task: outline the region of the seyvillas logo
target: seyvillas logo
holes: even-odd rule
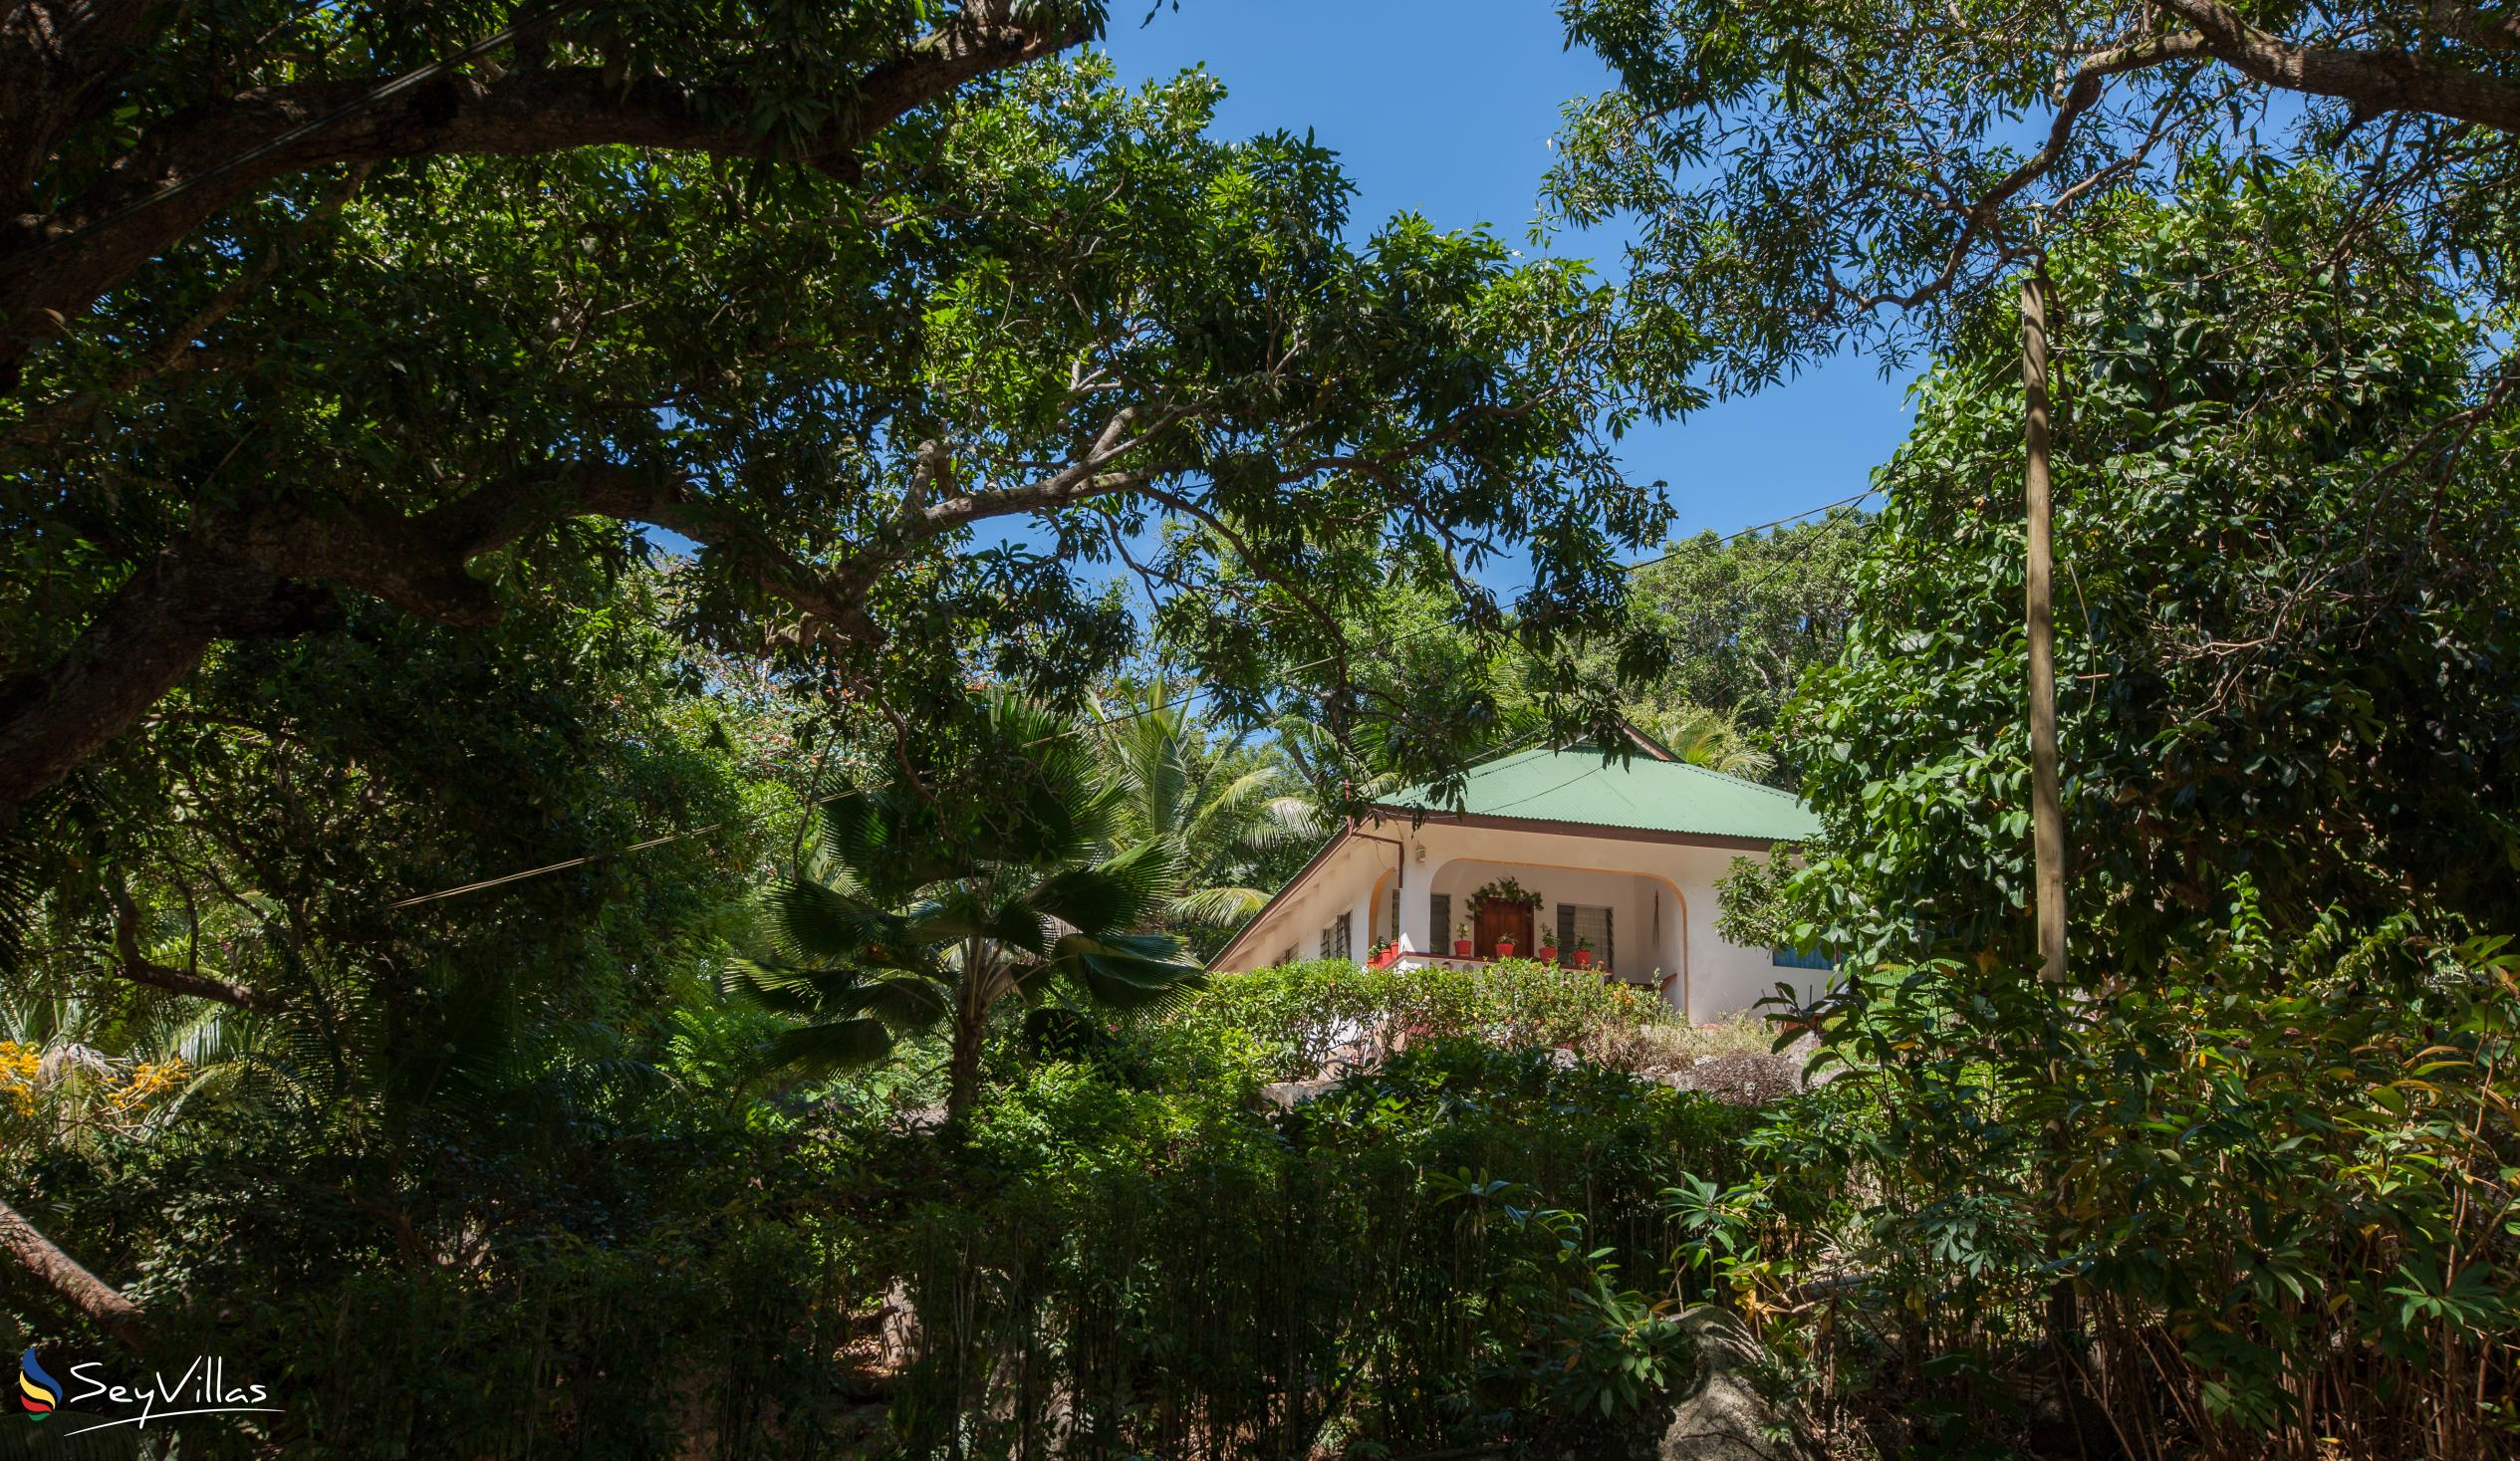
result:
[[[140,1429],[180,1417],[254,1412],[279,1414],[282,1408],[267,1404],[268,1392],[261,1384],[230,1382],[224,1358],[200,1355],[172,1379],[163,1371],[152,1372],[146,1384],[114,1383],[103,1374],[106,1365],[99,1361],[71,1362],[65,1368],[71,1383],[67,1388],[46,1370],[32,1347],[20,1356],[20,1402],[39,1421],[60,1410],[89,1424],[64,1432],[64,1438],[126,1425]]]
[[[19,1385],[21,1406],[39,1421],[47,1418],[60,1403],[62,1392],[60,1384],[43,1367],[34,1348],[29,1347],[21,1355]]]

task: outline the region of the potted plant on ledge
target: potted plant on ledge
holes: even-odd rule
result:
[[[1589,938],[1579,937],[1576,942],[1572,962],[1573,967],[1580,969],[1588,969],[1592,967],[1593,951]]]
[[[1545,936],[1540,939],[1538,947],[1535,951],[1536,957],[1545,963],[1554,964],[1558,961],[1560,952],[1554,936]]]
[[[1454,956],[1463,958],[1472,957],[1474,948],[1472,924],[1466,919],[1457,924],[1452,949]]]

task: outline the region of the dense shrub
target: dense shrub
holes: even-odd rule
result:
[[[0,1336],[104,1364],[123,1383],[161,1368],[170,1381],[200,1354],[225,1357],[231,1382],[264,1384],[281,1414],[180,1424],[184,1457],[807,1457],[834,1453],[848,1396],[832,1357],[882,1281],[832,1194],[853,1190],[864,1137],[764,1108],[748,1128],[716,1120],[684,1121],[649,1107],[640,1125],[580,1111],[560,1152],[528,1152],[523,1123],[492,1119],[485,1136],[413,1129],[400,1173],[375,1154],[320,1150],[305,1132],[241,1109],[214,1110],[152,1142],[57,1153],[35,1170],[34,1192],[77,1218],[103,1262],[143,1275],[134,1290],[151,1301],[154,1328],[145,1352],[105,1348],[58,1330]]]
[[[900,1219],[904,1265],[922,1334],[893,1414],[909,1455],[1303,1456],[1328,1443],[1409,1450],[1570,1437],[1635,1419],[1680,1365],[1664,1270],[1671,1239],[1657,1192],[1677,1166],[1743,1176],[1733,1144],[1749,1118],[1729,1107],[1584,1063],[1462,1039],[1430,1039],[1290,1112],[1257,1111],[1241,1097],[1259,1069],[1248,1036],[1225,1042],[1216,1065],[1243,1070],[1183,1091],[1129,1090],[1080,1065],[1049,1065],[983,1114],[972,1133],[963,1181]]]
[[[672,1234],[612,1248],[562,1244],[478,1271],[363,1272],[334,1287],[299,1295],[266,1317],[274,1328],[252,1339],[255,1352],[294,1354],[274,1389],[286,1405],[287,1454],[307,1457],[511,1456],[655,1457],[699,1452],[724,1461],[833,1454],[841,1396],[828,1357],[845,1336],[851,1297],[810,1228],[767,1222],[738,1231]]]
[[[1144,1038],[1175,1060],[1202,1061],[1226,1049],[1243,1049],[1267,1081],[1309,1080],[1343,1061],[1362,1063],[1404,1041],[1466,1035],[1503,1049],[1569,1049],[1605,1065],[1641,1074],[1684,1064],[1702,1054],[1766,1047],[1765,1032],[1746,1028],[1695,1032],[1650,991],[1532,961],[1509,960],[1473,969],[1365,970],[1349,960],[1331,959],[1284,965],[1247,974],[1213,976],[1197,996],[1138,1026]]]
[[[557,1076],[400,1115],[391,1144],[328,1151],[299,1124],[243,1104],[202,1108],[147,1142],[113,1137],[27,1168],[21,1190],[76,1222],[88,1248],[154,1299],[166,1354],[223,1353],[287,1409],[258,1429],[186,1431],[185,1455],[707,1457],[1120,1455],[1278,1457],[1558,1441],[1596,1445],[1636,1421],[1680,1367],[1663,1186],[1682,1168],[1738,1182],[1746,1113],[1574,1054],[1676,1030],[1648,999],[1535,966],[1479,976],[1371,974],[1331,963],[1221,981],[1173,1010],[1111,1022],[1041,1011],[1000,1031],[994,1095],[958,1129],[916,1113],[933,1092],[885,1074],[756,1099],[744,1053],[760,1036],[744,1011],[677,1021],[655,1070],[567,1095]],[[1317,1066],[1336,1029],[1407,1034],[1398,1051],[1290,1111],[1261,1098],[1263,1084]],[[886,1308],[916,1320],[888,1348],[876,1335]]]

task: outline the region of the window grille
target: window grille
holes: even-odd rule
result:
[[[1431,949],[1440,950],[1447,949],[1453,935],[1450,894],[1429,894],[1430,921],[1429,937]]]
[[[1836,966],[1827,956],[1816,949],[1802,950],[1780,946],[1771,949],[1771,963],[1776,967],[1824,971],[1834,971]]]
[[[1321,958],[1347,958],[1352,956],[1352,913],[1341,913],[1333,923],[1325,926],[1321,932]]]

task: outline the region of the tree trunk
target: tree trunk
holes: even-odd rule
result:
[[[137,1305],[101,1280],[59,1248],[5,1202],[0,1202],[0,1246],[26,1271],[108,1333],[127,1344],[138,1346],[145,1337],[145,1315]]]
[[[978,1009],[957,1009],[952,1027],[949,1066],[949,1087],[946,1104],[948,1120],[958,1122],[977,1101],[980,1088],[980,1068],[987,1009],[983,1006]]]
[[[2052,482],[2050,444],[2048,280],[2043,260],[2021,287],[2024,334],[2026,554],[2025,597],[2036,927],[2042,981],[2056,987],[2068,983],[2066,849],[2058,752],[2053,617]],[[2081,1409],[2074,1375],[2067,1367],[2079,1335],[2079,1301],[2070,1280],[2060,1276],[2048,1286],[2046,1315],[2061,1396],[2079,1435]],[[2048,1181],[2057,1213],[2065,1211],[2071,1199],[2067,1175],[2072,1165],[2072,1143],[2060,1103],[2043,1132],[2048,1150]],[[2062,1061],[2049,1061],[2050,1099],[2061,1102],[2067,1075]],[[2051,1257],[2059,1256],[2052,1234],[2048,1247]]]
[[[2044,267],[2023,282],[2021,299],[2025,346],[2023,362],[2026,413],[2026,623],[2036,923],[2042,978],[2060,984],[2067,981],[2065,835],[2060,788],[2052,601],[2052,487],[2049,432],[2047,282]]]

